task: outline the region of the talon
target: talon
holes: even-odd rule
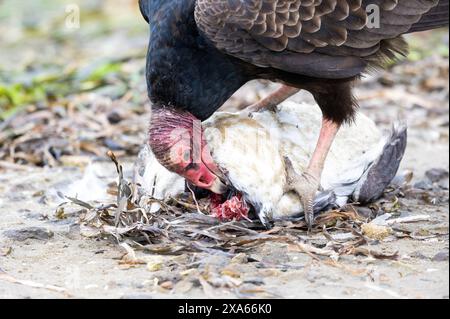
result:
[[[287,180],[286,191],[294,191],[298,194],[301,199],[302,204],[304,208],[305,220],[308,226],[308,230],[311,231],[314,224],[314,201],[316,193],[320,187],[320,183],[316,177],[308,172],[305,172],[301,175],[296,172],[289,158],[285,157],[285,163],[287,175]]]
[[[305,214],[305,220],[307,224],[308,228],[308,231],[311,232],[314,224],[315,219],[314,217],[314,213],[313,206],[314,208],[314,203],[313,199],[309,198],[305,198],[307,199],[302,200],[304,208]]]

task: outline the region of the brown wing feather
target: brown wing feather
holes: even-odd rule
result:
[[[407,32],[423,15],[438,4],[439,0],[197,0],[195,15],[198,27],[220,50],[261,67],[270,67],[310,76],[333,78],[351,77],[360,73],[377,57],[384,55],[391,56],[395,50],[401,51],[402,43],[398,41],[388,42]],[[375,5],[380,11],[380,28],[374,28],[369,26],[370,11],[368,5]],[[400,44],[396,49],[392,43]]]

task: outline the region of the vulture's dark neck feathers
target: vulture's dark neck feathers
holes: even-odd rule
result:
[[[175,0],[154,0],[150,3],[149,18],[151,33],[149,47],[149,56],[147,68],[147,78],[150,98],[155,106],[171,106],[178,109],[188,111],[202,121],[210,117],[237,90],[250,79],[241,65],[245,64],[220,52],[206,41],[199,33],[194,18],[194,0],[179,1]]]

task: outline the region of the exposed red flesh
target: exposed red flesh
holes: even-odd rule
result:
[[[211,215],[217,218],[222,221],[232,221],[234,220],[239,221],[243,219],[248,219],[248,216],[250,209],[244,200],[242,194],[239,194],[223,202],[222,195],[212,194],[210,198],[211,202]]]

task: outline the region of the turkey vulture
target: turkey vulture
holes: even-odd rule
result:
[[[302,89],[311,92],[323,113],[322,129],[307,169],[298,180],[308,223],[313,224],[313,198],[318,188],[325,161],[334,139],[341,125],[354,119],[357,102],[352,94],[352,88],[359,77],[367,71],[382,66],[397,55],[407,53],[407,44],[401,36],[407,33],[431,29],[448,25],[448,0],[139,0],[140,9],[150,28],[150,34],[146,72],[149,96],[152,103],[152,113],[149,134],[149,144],[160,163],[170,170],[183,176],[197,186],[219,193],[224,193],[228,187],[220,168],[213,160],[202,132],[201,122],[206,120],[215,112],[246,82],[256,79],[264,79],[281,83],[282,88],[249,109],[255,111],[273,107]]]
[[[297,178],[307,169],[309,159],[314,150],[315,144],[321,125],[321,114],[319,110],[306,103],[283,102],[277,113],[267,111],[257,113],[249,120],[246,112],[235,113],[217,112],[204,123],[205,136],[214,159],[219,166],[227,171],[227,177],[234,188],[220,200],[221,208],[225,209],[233,204],[242,204],[232,211],[222,213],[212,205],[208,205],[212,214],[223,219],[241,218],[240,214],[248,212],[252,208],[264,225],[268,226],[272,220],[296,217],[304,211],[298,192]],[[371,203],[379,198],[395,176],[406,148],[407,134],[405,126],[397,125],[389,135],[383,135],[377,128],[374,122],[358,112],[352,125],[344,125],[337,136],[325,163],[320,183],[322,191],[316,194],[314,204],[315,213],[331,208],[344,206],[348,202]],[[177,197],[185,191],[185,179],[177,174],[170,172],[159,163],[147,145],[141,152],[135,168],[135,182],[143,187],[144,193],[160,200],[164,200],[170,197]],[[195,197],[210,199],[212,203],[216,197],[204,192],[198,192]],[[149,211],[157,211],[160,207],[154,203]],[[249,208],[242,212],[241,206]]]

